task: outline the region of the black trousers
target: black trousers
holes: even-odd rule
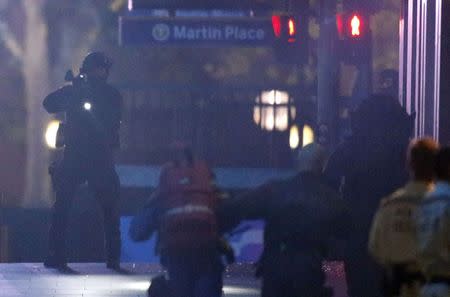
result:
[[[368,245],[367,238],[369,231],[359,234],[354,232],[350,242],[346,248],[346,255],[344,259],[346,276],[347,278],[348,292],[350,297],[379,297],[383,296],[382,284],[383,276],[383,272],[380,266],[376,264],[372,257],[368,254]]]
[[[322,270],[322,263],[321,258],[316,256],[314,250],[310,251],[306,248],[300,251],[293,251],[281,253],[266,253],[263,258],[262,267],[262,288],[261,297],[328,297],[332,295],[324,286],[325,276]]]
[[[161,257],[161,262],[167,270],[169,274],[169,288],[173,297],[222,297],[223,278],[222,280],[223,267],[218,251],[214,250],[199,251],[172,253],[167,253],[163,251]]]
[[[83,153],[66,149],[63,160],[58,164],[52,173],[53,186],[56,193],[56,199],[52,210],[51,225],[49,233],[49,256],[58,262],[67,263],[65,244],[69,213],[77,188],[82,184],[87,182],[89,187],[94,193],[97,200],[100,204],[103,211],[105,238],[105,249],[108,262],[115,262],[120,260],[121,245],[120,232],[119,195],[120,184],[114,165],[111,152],[95,152],[91,154]]]

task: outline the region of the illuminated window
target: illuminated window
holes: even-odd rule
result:
[[[295,119],[296,113],[295,107],[293,105],[292,99],[287,92],[275,90],[264,91],[255,99],[256,105],[254,108],[253,115],[254,122],[263,129],[269,131],[275,130],[282,131],[286,131],[288,128],[291,121]]]
[[[290,147],[290,148],[294,150],[294,149],[298,148],[298,147],[300,143],[300,137],[299,130],[297,125],[293,125],[290,129],[289,141]]]
[[[55,120],[53,120],[48,123],[45,134],[45,138],[47,146],[52,149],[56,149],[56,143],[57,133],[59,125],[59,121]]]
[[[300,144],[300,130],[298,126],[297,125],[293,125],[290,129],[289,140],[290,148],[294,150],[298,148]],[[303,147],[314,142],[315,136],[313,129],[308,125],[304,125],[303,127],[302,136],[302,147]]]
[[[309,144],[314,142],[315,136],[313,129],[308,125],[305,125],[303,128],[303,137],[302,146],[305,146]]]

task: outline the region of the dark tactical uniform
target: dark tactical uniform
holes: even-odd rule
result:
[[[369,255],[368,250],[368,240],[372,219],[381,199],[391,193],[407,181],[407,173],[404,161],[411,131],[412,121],[395,99],[387,96],[375,95],[364,102],[352,116],[352,136],[342,143],[331,156],[325,171],[327,178],[335,187],[340,189],[349,208],[350,216],[349,242],[345,250],[345,265],[350,297],[369,297],[382,296],[382,288],[383,278],[382,271]]]
[[[120,257],[119,202],[119,181],[114,167],[113,154],[113,149],[119,146],[119,140],[118,131],[120,124],[122,98],[118,90],[102,81],[87,81],[65,86],[47,96],[43,103],[45,109],[50,113],[66,112],[66,119],[64,130],[64,138],[65,146],[63,159],[54,169],[52,173],[53,184],[56,194],[56,201],[54,205],[49,236],[49,257],[46,264],[55,267],[66,265],[65,243],[68,215],[75,192],[78,186],[86,182],[93,191],[103,210],[106,247],[108,267],[118,265]],[[90,104],[90,110],[85,110],[85,102]]]
[[[225,201],[219,212],[225,230],[235,226],[243,219],[264,219],[266,223],[264,233],[264,251],[261,259],[258,273],[263,279],[262,297],[288,296],[293,297],[318,297],[331,296],[330,290],[324,287],[325,276],[322,267],[322,263],[327,253],[328,240],[332,238],[341,237],[345,229],[345,208],[336,192],[325,184],[322,176],[309,172],[301,172],[294,177],[286,180],[269,183],[236,198]]]

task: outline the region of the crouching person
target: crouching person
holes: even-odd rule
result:
[[[220,240],[217,230],[217,225],[215,211],[218,201],[218,197],[214,185],[213,173],[204,162],[195,160],[191,149],[180,147],[173,150],[173,160],[162,168],[158,187],[152,198],[147,212],[142,224],[136,223],[130,231],[137,236],[144,236],[151,234],[147,230],[154,228],[158,233],[158,239],[157,250],[160,256],[161,263],[168,271],[168,286],[172,297],[217,297],[222,295],[222,277],[223,267],[220,254],[219,245]]]

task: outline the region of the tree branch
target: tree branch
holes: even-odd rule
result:
[[[8,25],[0,20],[0,40],[10,52],[16,59],[22,62],[23,60],[23,48],[19,43],[15,36],[14,35],[9,29]]]

